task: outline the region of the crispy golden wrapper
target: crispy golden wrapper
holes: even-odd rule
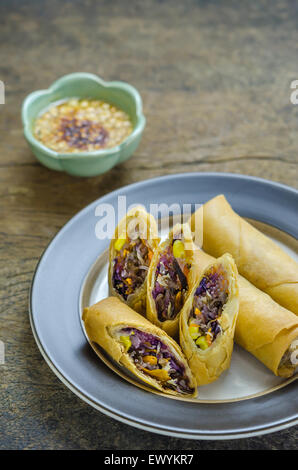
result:
[[[89,339],[102,347],[113,359],[126,368],[141,380],[158,390],[171,395],[187,397],[193,397],[197,395],[197,388],[195,380],[184,356],[180,348],[176,342],[162,330],[153,324],[115,297],[110,297],[101,301],[90,307],[84,309],[83,316],[86,331]],[[117,338],[117,331],[124,327],[135,328],[156,336],[168,347],[171,352],[185,368],[186,373],[189,378],[189,384],[193,391],[191,394],[180,393],[176,390],[172,390],[163,386],[163,382],[143,372],[137,368],[122,344]]]
[[[238,283],[238,272],[234,260],[228,253],[221,257],[206,264],[201,271],[201,274],[183,308],[180,317],[180,343],[183,351],[196,378],[198,385],[203,385],[208,384],[218,379],[222,372],[229,368],[233,348],[235,327],[239,306]],[[222,330],[211,345],[205,350],[198,348],[189,333],[188,322],[195,292],[205,274],[213,266],[218,266],[222,265],[227,274],[228,284],[228,296],[227,301],[223,307],[222,313],[218,320]]]
[[[120,222],[115,231],[114,237],[111,241],[109,249],[109,269],[108,273],[109,291],[109,295],[117,297],[139,313],[144,315],[146,310],[146,298],[147,284],[146,280],[134,292],[130,294],[126,300],[121,296],[113,286],[113,279],[114,259],[117,253],[115,248],[115,244],[119,238],[125,238],[129,235],[134,235],[135,237],[138,230],[141,237],[146,241],[153,252],[155,250],[159,243],[158,231],[156,222],[153,216],[147,212],[143,207],[138,206],[133,208],[132,208]]]
[[[277,302],[298,315],[298,263],[291,258],[288,254],[269,238],[259,231],[237,214],[233,210],[223,195],[219,195],[206,203],[193,214],[190,221],[192,230],[197,232],[196,238],[203,237],[203,250],[216,257],[228,252],[234,257],[239,273],[261,290],[267,293]]]

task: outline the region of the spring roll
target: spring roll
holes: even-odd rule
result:
[[[126,368],[141,380],[158,390],[170,395],[195,397],[197,393],[196,382],[178,344],[162,330],[137,313],[118,299],[114,297],[109,297],[90,307],[84,309],[83,316],[84,325],[89,339],[102,347],[113,359]]]
[[[147,285],[146,281],[149,267],[154,251],[159,243],[157,224],[153,216],[148,213],[140,205],[129,211],[126,216],[122,219],[117,227],[109,249],[109,295],[117,297],[139,313],[145,314],[146,308],[146,295]]]
[[[198,385],[208,384],[216,380],[229,366],[233,349],[235,328],[239,307],[238,284],[237,280],[238,274],[234,259],[228,254],[226,254],[205,267],[198,281],[194,287],[182,310],[180,318],[180,342],[182,349],[185,354]]]
[[[195,253],[197,250],[192,240],[191,232],[188,224],[176,224],[170,233],[168,239],[160,245],[154,254],[150,266],[147,279],[147,308],[146,315],[149,320],[161,328],[173,337],[178,336],[179,328],[179,320],[180,312],[194,284],[196,277],[197,264],[195,262]]]
[[[235,335],[235,342],[252,354],[276,375],[283,377],[291,377],[295,372],[296,365],[298,354],[298,320],[296,315],[292,312],[286,309],[273,300],[270,296],[257,288],[243,277],[238,275],[239,295],[239,311],[236,324]],[[204,271],[215,259],[201,250],[197,253],[197,259],[200,271]]]
[[[277,302],[298,315],[298,264],[275,243],[234,212],[223,195],[219,195],[205,204],[192,215],[191,222],[192,231],[199,232],[203,229],[203,250],[217,258],[227,251],[234,257],[239,273],[261,290],[267,293]]]

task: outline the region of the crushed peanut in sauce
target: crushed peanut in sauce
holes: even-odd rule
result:
[[[88,151],[93,151],[105,148],[111,148],[118,145],[131,134],[133,127],[132,123],[128,115],[122,110],[109,103],[99,100],[73,98],[60,104],[53,106],[35,120],[34,133],[35,138],[49,148],[58,152],[65,153],[70,153]]]

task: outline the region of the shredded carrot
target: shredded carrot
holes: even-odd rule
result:
[[[186,277],[187,277],[189,273],[189,269],[187,264],[186,264],[183,269],[183,272]]]
[[[156,365],[157,363],[157,358],[155,356],[149,355],[143,357],[143,361],[146,363],[148,363],[152,365]]]
[[[212,340],[213,336],[211,332],[211,327],[208,331],[208,333],[206,335],[206,339],[209,346],[212,344]]]
[[[170,380],[171,377],[169,376],[168,372],[163,369],[147,370],[149,369],[143,368],[143,372],[144,370],[146,373],[163,382],[164,381]]]

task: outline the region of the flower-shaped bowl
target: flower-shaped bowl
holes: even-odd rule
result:
[[[116,165],[128,159],[136,149],[141,139],[146,121],[142,111],[142,101],[139,93],[134,87],[127,83],[119,81],[106,82],[97,75],[86,73],[74,73],[65,76],[54,82],[48,89],[36,91],[28,95],[23,102],[22,111],[22,118],[25,137],[33,153],[42,164],[51,169],[59,171],[64,171],[72,175],[89,177],[101,174],[106,172]],[[70,153],[59,153],[47,147],[35,138],[33,132],[34,124],[37,117],[54,104],[74,97],[79,98],[102,100],[112,104],[126,112],[129,116],[133,125],[133,131],[124,141],[115,147],[93,151]]]

